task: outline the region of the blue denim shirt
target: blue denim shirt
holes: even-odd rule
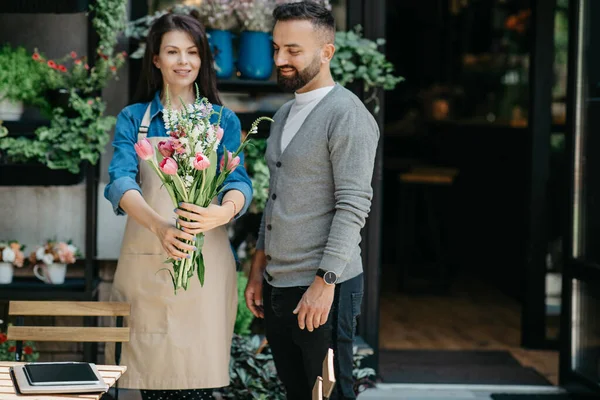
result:
[[[125,108],[118,114],[113,144],[114,154],[109,167],[110,182],[105,189],[104,195],[112,204],[114,210],[117,215],[125,215],[124,211],[120,208],[119,203],[125,192],[129,190],[138,190],[141,194],[141,189],[136,181],[139,161],[133,145],[138,141],[138,131],[149,103],[136,103]],[[236,217],[243,215],[247,210],[251,202],[253,193],[251,182],[244,167],[244,154],[240,153],[240,164],[226,179],[224,183],[226,190],[220,194],[218,199],[220,203],[226,191],[234,189],[242,192],[245,198],[245,205],[238,213]],[[223,138],[217,151],[218,161],[223,155],[223,148],[226,147],[230,152],[238,149],[241,139],[241,125],[238,117],[230,110],[225,108],[222,115],[221,124],[224,130]],[[160,100],[160,94],[158,91],[151,103],[151,120],[147,137],[167,137],[162,116],[163,105]],[[214,110],[219,113],[222,106],[214,105]],[[219,116],[215,115],[211,118],[211,122],[216,122]]]

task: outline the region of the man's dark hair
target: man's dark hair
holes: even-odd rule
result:
[[[303,1],[298,2],[282,4],[276,7],[273,12],[273,16],[276,22],[280,21],[301,20],[306,20],[311,22],[315,28],[322,31],[328,35],[327,39],[331,41],[335,38],[335,20],[333,14],[325,7],[312,1]]]

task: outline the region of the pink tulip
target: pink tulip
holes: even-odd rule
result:
[[[160,162],[159,166],[162,172],[168,175],[175,175],[177,172],[178,167],[177,164],[174,159],[170,158],[171,157],[166,157]]]
[[[219,126],[217,129],[216,134],[217,139],[220,141],[222,138],[224,134],[224,132],[223,128]]]
[[[200,153],[196,153],[195,158],[193,165],[196,170],[202,171],[210,167],[210,163],[209,159]]]
[[[173,148],[173,144],[170,140],[168,141],[162,141],[158,143],[158,149],[161,154],[165,157],[171,157],[173,154],[175,149]]]
[[[240,158],[239,156],[233,157],[233,153],[229,151],[228,152],[228,158],[227,171],[232,172],[235,170],[240,163]],[[220,168],[222,172],[224,170],[224,166],[225,156],[223,156],[220,163]]]
[[[144,138],[144,139],[133,145],[138,156],[143,160],[147,160],[151,159],[154,155],[154,149],[152,145],[148,139]]]

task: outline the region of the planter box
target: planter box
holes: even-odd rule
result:
[[[49,168],[42,164],[34,163],[26,164],[0,164],[0,186],[62,186],[73,185],[81,183],[84,179],[85,170],[82,168],[79,174],[73,174],[65,170],[54,170]]]
[[[72,13],[79,13],[87,11],[89,2],[89,0],[8,0],[1,3],[0,8],[0,13],[51,13],[55,14]]]

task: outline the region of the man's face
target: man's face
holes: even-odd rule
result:
[[[321,58],[322,46],[319,36],[319,34],[310,21],[302,20],[294,20],[290,21],[281,21],[276,23],[273,33],[274,61],[277,68],[277,72],[278,84],[282,89],[290,91],[296,91],[304,87],[320,73],[322,62]]]

